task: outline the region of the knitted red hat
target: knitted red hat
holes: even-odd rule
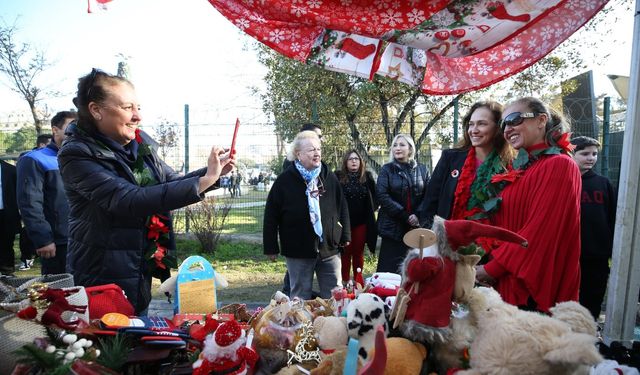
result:
[[[467,220],[445,220],[444,224],[448,242],[453,250],[457,251],[459,247],[468,245],[475,241],[478,237],[490,237],[507,242],[518,243],[523,247],[527,247],[528,243],[526,239],[514,232],[499,227],[488,225],[473,221]]]
[[[242,337],[242,330],[239,324],[235,320],[231,320],[221,324],[215,332],[215,343],[221,347],[226,347],[232,344]]]

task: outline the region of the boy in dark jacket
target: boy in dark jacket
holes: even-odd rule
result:
[[[582,174],[581,217],[581,241],[582,245],[580,261],[581,271],[581,281],[579,297],[579,302],[590,311],[597,321],[606,290],[609,273],[609,258],[611,257],[616,213],[616,192],[608,179],[594,172],[593,168],[597,161],[600,144],[596,139],[582,136],[573,139],[571,143],[575,145],[574,158]]]

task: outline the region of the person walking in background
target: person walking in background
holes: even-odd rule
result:
[[[28,270],[32,267],[36,253],[33,243],[29,238],[25,227],[22,225],[19,236],[19,246],[21,255],[20,258],[20,265],[18,269],[20,271]],[[45,147],[52,141],[52,134],[39,134],[36,140],[36,146],[32,150],[40,149]],[[21,152],[19,159],[30,151]]]
[[[65,272],[67,251],[69,206],[65,192],[57,158],[60,146],[66,137],[65,131],[71,122],[77,120],[77,112],[63,111],[57,113],[51,120],[51,126],[53,137],[52,141],[45,147],[31,151],[20,158],[17,164],[17,201],[27,235],[33,245],[36,254],[41,257],[41,274],[57,274]],[[29,259],[25,259],[23,264],[24,268],[30,267]]]
[[[370,172],[366,170],[366,165],[357,150],[353,149],[344,154],[341,170],[335,172],[338,178],[348,205],[351,230],[351,243],[344,247],[341,257],[342,269],[341,273],[343,284],[352,279],[349,272],[353,271],[354,280],[364,286],[362,275],[364,264],[364,248],[366,244],[372,254],[375,253],[377,238],[377,229],[375,225],[375,212],[378,208],[374,179]],[[361,273],[356,272],[359,268]]]
[[[515,232],[528,240],[528,248],[524,249],[516,244],[502,243],[491,252],[490,260],[484,265],[476,266],[477,282],[493,285],[505,301],[523,309],[547,312],[555,303],[572,300],[577,301],[580,283],[580,197],[581,185],[580,172],[576,164],[569,155],[572,147],[569,141],[568,125],[562,117],[537,98],[528,97],[517,100],[505,106],[501,123],[505,138],[518,152],[512,168],[506,173],[494,176],[491,182],[498,188],[501,205],[488,208],[492,224]]]
[[[234,156],[221,148],[213,146],[209,155],[207,167],[180,176],[158,157],[155,142],[139,128],[142,117],[134,85],[124,78],[93,69],[91,73],[79,79],[77,94],[73,101],[78,109],[79,120],[67,130],[68,137],[59,154],[60,169],[70,206],[67,271],[74,275],[75,285],[92,286],[114,283],[120,286],[135,309],[136,316],[145,316],[151,298],[151,278],[156,277],[162,280],[169,278],[170,267],[177,267],[174,253],[176,248],[170,211],[201,201],[206,191],[215,187],[221,175],[229,172],[235,164]]]
[[[236,175],[235,184],[235,195],[236,197],[240,197],[242,195],[241,186],[242,180],[242,176],[240,172],[238,171]]]
[[[399,134],[394,137],[391,145],[389,155],[389,162],[382,166],[377,180],[376,193],[380,208],[378,216],[378,232],[382,239],[377,268],[377,272],[387,272],[398,273],[400,265],[406,254],[408,248],[402,241],[404,234],[411,229],[419,227],[425,220],[423,203],[425,199],[429,177],[426,167],[415,160],[415,145],[411,137],[405,134]]]
[[[16,167],[0,159],[0,273],[7,275],[13,274],[15,265],[14,243],[16,235],[20,228],[20,217],[16,200],[16,186],[17,180]]]
[[[321,161],[321,146],[319,137],[311,130],[298,133],[292,144],[289,159],[294,163],[277,177],[268,195],[264,213],[263,238],[264,253],[274,262],[278,254],[285,256],[291,288],[290,296],[311,300],[314,272],[318,281],[321,298],[330,298],[332,289],[337,286],[341,286],[341,263],[338,246],[348,246],[351,239],[348,207],[337,178]]]
[[[572,139],[571,143],[575,146],[573,157],[577,164],[582,176],[581,211],[581,241],[580,266],[582,277],[580,287],[579,302],[591,312],[595,320],[598,320],[607,286],[609,274],[609,259],[611,258],[616,214],[616,192],[608,178],[598,175],[593,169],[598,159],[600,144],[596,139],[581,136]]]
[[[230,197],[235,197],[236,182],[237,178],[235,172],[236,171],[232,171],[229,177],[229,181],[228,190],[230,194]]]
[[[473,104],[462,120],[463,132],[463,139],[456,148],[444,151],[434,170],[428,185],[426,196],[426,222],[425,227],[430,228],[435,214],[445,219],[472,219],[488,224],[488,217],[480,217],[474,216],[482,212],[483,206],[492,196],[490,180],[496,174],[505,172],[513,159],[515,153],[511,147],[506,141],[499,125],[502,115],[502,105],[494,101],[480,101]],[[487,238],[479,238],[479,244],[488,252],[496,242]]]

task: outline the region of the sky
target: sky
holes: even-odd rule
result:
[[[245,122],[263,122],[267,119],[262,113],[259,99],[251,94],[250,86],[260,86],[265,69],[258,61],[252,49],[253,39],[243,34],[220,14],[205,0],[114,0],[106,12],[88,14],[86,0],[5,0],[0,2],[0,21],[10,25],[14,23],[20,28],[16,35],[19,41],[28,43],[45,51],[46,56],[56,64],[44,78],[45,86],[61,91],[64,95],[59,98],[45,100],[52,112],[74,108],[71,100],[75,93],[78,78],[90,72],[93,66],[115,74],[120,54],[129,56],[130,78],[135,85],[143,111],[143,122],[161,118],[182,123],[184,104],[190,104],[192,123],[203,122],[233,124],[240,114]],[[0,121],[5,120],[8,113],[28,110],[26,103],[4,85],[0,89]]]
[[[52,112],[74,108],[70,100],[74,95],[78,77],[88,73],[94,67],[115,73],[120,54],[130,57],[131,79],[135,85],[143,110],[143,122],[161,119],[182,123],[184,103],[191,106],[191,123],[233,124],[238,116],[245,123],[262,123],[269,120],[262,112],[260,99],[252,93],[251,87],[265,88],[262,79],[266,71],[258,61],[252,46],[254,42],[223,17],[205,0],[114,0],[106,12],[88,14],[86,0],[2,0],[0,4],[0,22],[10,25],[15,23],[19,29],[17,38],[45,51],[47,57],[56,64],[43,78],[44,86],[61,91],[64,95],[58,98],[49,98],[45,101]],[[596,81],[596,96],[600,91],[614,92],[604,74],[629,75],[633,23],[632,10],[620,11],[611,15],[602,25],[602,50],[584,52],[588,67],[594,69]],[[10,115],[15,119],[16,113],[28,113],[26,103],[4,85],[0,85],[0,122],[6,121]],[[607,60],[600,57],[609,52]]]

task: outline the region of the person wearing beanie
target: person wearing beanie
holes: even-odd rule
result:
[[[597,161],[600,144],[596,139],[581,136],[572,139],[571,143],[576,146],[574,153],[574,158],[582,175],[581,214],[581,240],[582,246],[580,258],[581,273],[584,277],[581,282],[579,297],[579,302],[591,312],[596,321],[599,317],[603,300],[606,290],[609,273],[609,260],[612,254],[612,250],[616,211],[616,192],[609,179],[596,173],[593,168]]]
[[[498,197],[501,203],[491,218],[491,224],[513,231],[530,241],[527,250],[510,243],[502,243],[490,253],[491,258],[485,265],[476,267],[476,278],[479,282],[491,285],[499,292],[504,301],[523,309],[546,312],[558,302],[577,301],[580,284],[580,198],[581,186],[580,171],[570,155],[572,147],[569,141],[568,125],[561,115],[553,111],[537,98],[525,97],[506,105],[501,122],[505,139],[519,152],[509,172],[494,176],[490,182],[502,186]]]
[[[402,279],[404,283],[403,288],[407,292],[410,299],[407,306],[404,322],[399,327],[403,337],[422,343],[445,343],[451,333],[449,327],[456,275],[456,263],[459,259],[458,249],[476,242],[480,238],[492,238],[504,242],[508,242],[524,248],[528,246],[527,240],[515,233],[505,229],[467,220],[445,220],[436,215],[431,229],[436,238],[432,241],[428,241],[429,230],[419,228],[414,231],[424,231],[425,244],[426,248],[410,250],[402,265]],[[405,242],[411,246],[417,245],[409,238],[405,237]]]

